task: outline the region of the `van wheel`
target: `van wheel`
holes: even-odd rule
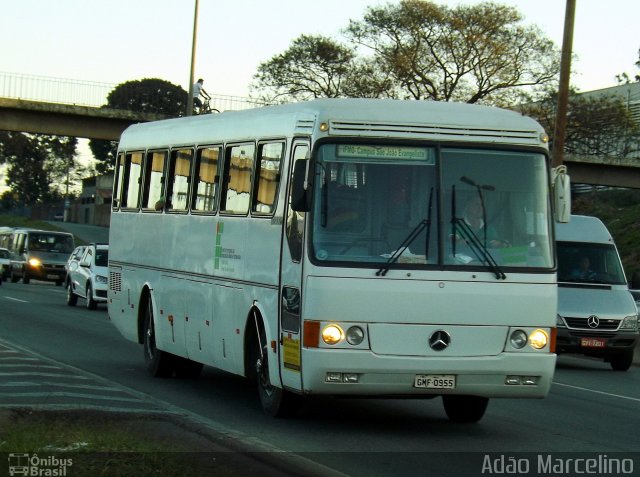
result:
[[[75,306],[77,303],[78,296],[73,293],[71,281],[70,280],[67,284],[67,304],[70,306]]]
[[[613,370],[618,371],[627,371],[631,367],[633,360],[633,349],[632,351],[618,354],[611,356],[610,360],[610,364]]]
[[[443,395],[443,402],[445,411],[450,420],[454,422],[467,423],[474,423],[479,421],[483,416],[488,405],[489,399],[485,397],[458,395]]]
[[[23,284],[29,284],[30,282],[30,278],[27,274],[26,270],[23,270],[22,281]]]
[[[10,274],[10,279],[11,283],[17,283],[19,279],[20,278],[16,276],[12,270]]]
[[[95,310],[97,307],[97,302],[93,299],[92,292],[92,288],[91,284],[87,284],[86,295],[86,305],[87,309],[91,310]]]
[[[170,377],[173,373],[175,365],[172,354],[156,349],[155,332],[151,299],[149,296],[145,312],[143,338],[144,357],[147,370],[150,375],[154,377]]]

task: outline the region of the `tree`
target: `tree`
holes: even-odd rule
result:
[[[62,187],[66,180],[67,170],[71,171],[78,167],[75,161],[76,138],[69,137],[19,133],[0,131],[0,163],[7,163],[6,182],[15,201],[25,205],[31,205],[44,201],[52,194],[64,192]]]
[[[629,75],[625,72],[623,72],[623,73],[616,75],[616,79],[619,85],[626,84],[630,84],[632,81]],[[635,64],[639,69],[640,67],[640,48],[638,51],[638,61],[635,62]],[[640,74],[636,74],[634,78],[635,83],[636,82],[640,82]]]
[[[145,78],[147,79],[127,81],[117,86],[108,94],[106,107],[148,113],[157,113],[175,117],[182,115],[186,110],[188,94],[182,87],[158,78]],[[89,140],[89,146],[94,156],[97,160],[96,171],[100,173],[107,173],[114,169],[117,141]]]
[[[622,97],[616,96],[590,96],[572,91],[569,98],[565,144],[564,149],[565,153],[581,156],[596,156],[623,159],[637,157],[640,140],[640,127],[634,121]],[[547,93],[546,97],[540,102],[527,105],[524,109],[525,113],[537,119],[548,133],[553,134],[556,116],[557,92],[553,91]]]
[[[482,102],[502,105],[513,103],[514,98],[523,96],[526,90],[552,83],[557,79],[560,59],[559,52],[537,27],[521,26],[522,16],[515,8],[489,3],[451,8],[428,1],[416,0],[404,0],[385,6],[368,8],[362,20],[351,20],[344,34],[352,46],[346,46],[328,38],[303,36],[296,39],[287,51],[260,65],[252,88],[265,99],[296,100],[318,97],[338,97],[349,96],[427,99],[445,101]]]

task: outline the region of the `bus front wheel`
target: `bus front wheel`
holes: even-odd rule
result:
[[[488,405],[489,399],[485,397],[458,395],[443,395],[443,402],[445,411],[450,420],[454,422],[469,423],[474,423],[479,421],[484,415]]]
[[[271,382],[269,371],[269,352],[264,331],[260,328],[260,340],[255,342],[253,348],[254,352],[252,362],[253,362],[257,380],[258,393],[263,410],[269,415],[275,417],[288,417],[294,414],[298,407],[299,397],[281,388],[274,386]]]
[[[174,368],[174,363],[172,359],[172,354],[156,349],[155,331],[151,298],[148,298],[145,311],[143,340],[145,364],[150,375],[154,377],[169,377],[173,374]]]

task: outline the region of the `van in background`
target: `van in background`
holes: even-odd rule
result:
[[[558,268],[558,282],[557,353],[574,353],[603,358],[615,370],[626,371],[632,364],[635,345],[638,340],[638,313],[634,299],[630,293],[618,252],[610,233],[602,222],[596,217],[572,215],[569,223],[556,225],[556,233]]]
[[[10,279],[13,284],[21,279],[23,283],[28,284],[32,279],[55,282],[58,286],[64,282],[66,275],[65,265],[69,256],[75,247],[73,235],[69,233],[29,229],[15,229],[11,232],[8,246],[10,257]]]

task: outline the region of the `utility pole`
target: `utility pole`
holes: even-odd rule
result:
[[[195,61],[196,49],[197,27],[198,20],[199,0],[195,0],[194,22],[193,29],[192,47],[191,60],[190,79],[189,84],[187,107],[186,115],[189,116],[193,115],[193,89],[195,74]]]
[[[552,167],[556,167],[563,164],[563,152],[565,140],[567,120],[567,111],[571,66],[572,47],[576,0],[566,0],[566,7],[561,61],[560,80],[558,98],[552,156]]]

